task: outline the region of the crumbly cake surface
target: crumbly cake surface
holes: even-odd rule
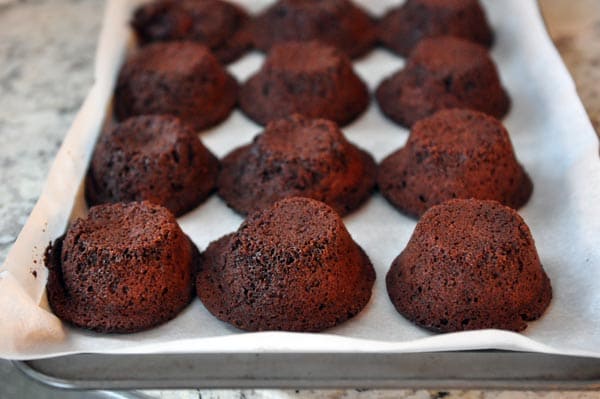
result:
[[[255,19],[253,26],[253,35],[255,46],[264,51],[269,51],[274,45],[290,41],[306,41],[317,40],[336,47],[352,58],[362,57],[372,48],[376,40],[376,28],[373,19],[363,10],[348,0],[279,0],[268,8]]]
[[[313,42],[289,42],[277,45],[272,48],[260,70],[243,84],[240,91],[239,101],[242,111],[255,122],[264,125],[273,120],[279,119],[298,113],[310,118],[322,118],[331,120],[342,126],[350,123],[366,110],[369,104],[369,93],[366,85],[354,72],[352,64],[345,54],[333,47],[312,41]]]
[[[527,202],[533,191],[533,183],[523,168],[516,159],[508,133],[501,123],[494,118],[480,112],[464,109],[441,110],[430,117],[421,120],[414,125],[406,145],[385,158],[378,167],[378,187],[386,199],[398,209],[412,216],[419,216],[432,206],[454,198],[494,199],[517,210]]]
[[[233,209],[243,214],[267,207],[282,198],[294,196],[308,197],[322,201],[333,207],[340,215],[345,215],[360,206],[370,195],[375,185],[376,167],[374,160],[368,153],[348,142],[335,123],[324,119],[309,119],[296,114],[290,117],[269,123],[264,132],[257,136],[252,143],[235,149],[223,159],[223,166],[218,179],[218,193]]]
[[[505,116],[510,106],[510,100],[502,85],[495,65],[485,47],[454,37],[445,36],[421,40],[410,54],[405,67],[382,81],[376,89],[375,96],[381,110],[387,117],[400,125],[410,127],[416,122],[442,109],[455,108],[467,108],[477,110],[498,118]]]
[[[194,41],[209,47],[221,62],[228,63],[237,59],[245,53],[252,45],[252,34],[250,28],[250,19],[248,15],[241,7],[229,2],[218,0],[159,0],[142,5],[135,11],[131,24],[136,32],[140,44],[144,45],[155,42],[172,41]]]
[[[388,48],[400,55],[407,56],[419,41],[425,38],[443,36],[450,36],[459,37],[482,45],[489,48],[493,41],[493,33],[488,23],[484,12],[478,0],[408,0],[400,6],[390,9],[381,20],[378,25],[378,36],[381,42]]]
[[[256,331],[263,330],[320,331],[341,323],[354,316],[362,310],[369,300],[375,277],[375,272],[366,254],[352,239],[336,212],[321,202],[309,198],[294,197],[280,200],[271,207],[250,215],[237,231],[211,243],[202,255],[201,266],[197,278],[197,293],[208,310],[218,318],[243,330]]]
[[[495,201],[469,200],[460,199],[448,201],[427,211],[417,225],[406,247],[394,261],[385,279],[389,296],[398,312],[419,326],[438,332],[493,328],[521,331],[527,327],[527,322],[538,319],[547,308],[552,296],[550,281],[541,264],[529,229],[521,217],[513,210]]]
[[[214,126],[227,118],[237,102],[237,83],[231,75],[223,69],[219,62],[207,47],[193,42],[166,42],[164,43],[154,43],[137,50],[124,64],[119,74],[115,91],[115,112],[118,120],[123,120],[132,116],[152,114],[170,114],[178,117],[198,131]]]
[[[219,169],[219,161],[202,143],[192,128],[174,117],[166,115],[150,115],[129,118],[111,130],[102,134],[97,144],[86,179],[86,197],[89,204],[94,205],[110,202],[122,202],[147,200],[165,207],[178,216],[194,208],[207,198],[214,190]]]
[[[49,270],[47,293],[50,307],[59,318],[76,326],[100,332],[127,333],[141,331],[163,323],[173,318],[190,303],[193,296],[193,278],[197,265],[199,254],[195,246],[181,230],[172,214],[164,208],[147,202],[136,202],[125,204],[119,203],[92,207],[87,218],[76,220],[69,228],[64,236],[58,239],[47,249],[46,264]]]

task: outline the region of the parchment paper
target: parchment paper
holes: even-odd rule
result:
[[[209,352],[416,352],[495,348],[600,357],[600,164],[597,138],[576,93],[573,82],[546,33],[535,0],[488,0],[483,2],[497,37],[491,54],[498,64],[503,82],[512,99],[512,110],[504,122],[510,133],[518,157],[534,181],[534,192],[530,201],[520,212],[532,230],[542,262],[552,282],[554,298],[545,315],[538,321],[532,322],[523,334],[494,330],[435,335],[413,325],[395,311],[386,294],[384,280],[391,261],[404,248],[416,223],[399,213],[376,194],[359,210],[344,219],[349,231],[370,257],[377,271],[377,279],[371,301],[361,314],[340,326],[319,334],[305,334],[276,332],[244,333],[221,322],[209,314],[197,299],[173,321],[147,332],[125,335],[103,335],[67,327],[49,312],[44,295],[46,272],[42,261],[44,249],[50,241],[63,233],[69,220],[86,212],[80,185],[98,133],[110,110],[110,102],[116,74],[131,41],[127,23],[136,1],[113,0],[108,3],[96,61],[96,82],[66,137],[49,175],[44,191],[0,272],[0,357],[19,359],[39,358],[81,352],[112,353]],[[344,131],[349,139],[373,154],[378,161],[405,143],[408,132],[384,119],[373,101],[368,112]],[[236,229],[242,220],[215,195],[178,221],[202,251],[213,240]],[[261,129],[236,110],[227,121],[216,128],[200,134],[201,139],[219,158],[235,147],[250,141]],[[376,49],[368,57],[355,62],[355,68],[372,89],[384,77],[402,66],[403,60],[382,49]],[[242,81],[260,66],[263,55],[252,53],[228,68]],[[377,0],[361,3],[375,15],[380,15],[396,1]],[[255,13],[268,1],[246,1],[244,5]]]

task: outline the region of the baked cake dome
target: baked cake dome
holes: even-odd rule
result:
[[[507,131],[499,121],[483,113],[466,109],[441,110],[432,116],[415,123],[405,146],[386,157],[380,164],[378,170],[378,186],[384,197],[398,209],[412,216],[419,216],[432,206],[454,198],[494,199],[517,210],[528,201],[533,189],[532,181],[517,160]]]
[[[228,117],[237,102],[237,83],[230,74],[223,69],[219,62],[206,46],[190,42],[153,43],[136,51],[132,57],[125,62],[119,74],[115,92],[115,111],[118,119],[123,120],[129,117],[148,114],[170,114],[178,117],[196,130],[201,130],[214,126]]]
[[[354,72],[350,61],[344,53],[333,47],[317,42],[288,42],[273,47],[260,70],[247,81],[241,88],[239,101],[242,111],[253,120],[262,125],[272,120],[283,118],[297,112],[309,118],[322,118],[331,120],[343,126],[354,120],[369,106],[369,95],[367,86]]]
[[[309,198],[294,197],[281,200],[270,207],[251,214],[237,231],[211,243],[202,256],[196,287],[199,297],[209,311],[219,319],[244,330],[256,331],[260,330],[319,331],[335,326],[354,316],[362,310],[369,300],[375,277],[375,272],[367,256],[351,237],[338,214],[330,207],[323,203]]]
[[[279,0],[255,18],[253,26],[253,35],[255,47],[264,51],[269,51],[274,45],[289,41],[307,41],[316,40],[336,47],[352,58],[360,57],[368,52],[376,41],[376,30],[374,21],[366,12],[348,0]]]
[[[135,11],[131,24],[137,35],[139,42],[143,45],[154,42],[175,41],[194,41],[209,47],[220,61],[225,63],[233,61],[241,56],[252,45],[252,36],[250,28],[250,19],[246,12],[238,6],[228,2],[219,0],[156,0],[141,6]]]
[[[369,154],[347,141],[335,123],[324,119],[309,119],[297,114],[287,118],[270,122],[263,133],[259,134],[251,143],[236,149],[222,159],[223,166],[218,179],[219,194],[230,207],[243,214],[264,208],[285,197],[298,196],[308,197],[325,202],[343,216],[361,205],[370,195],[375,185],[376,171],[376,164]]]
[[[119,124],[111,130],[101,135],[97,144],[86,179],[86,197],[89,204],[94,205],[109,202],[123,202],[147,200],[165,207],[178,216],[194,208],[207,198],[214,190],[219,169],[219,161],[202,143],[192,129],[173,116],[163,115],[149,115],[130,118]]]
[[[193,299],[193,277],[197,265],[199,254],[195,246],[181,230],[172,214],[166,208],[146,202],[135,202],[100,205],[91,208],[86,218],[76,220],[68,229],[65,235],[57,240],[47,249],[46,264],[49,270],[47,293],[51,309],[59,318],[76,326],[101,332],[129,333],[144,330],[163,323],[175,317]]]
[[[419,326],[438,332],[493,328],[521,331],[527,327],[527,322],[538,319],[547,308],[552,296],[550,281],[541,264],[529,229],[521,217],[513,210],[495,201],[468,199],[456,199],[430,208],[419,221],[406,247],[394,261],[386,277],[386,283],[389,296],[398,312]]]
[[[424,38],[443,36],[450,36],[459,37],[487,47],[491,46],[493,39],[493,34],[486,19],[485,14],[478,0],[408,0],[401,5],[390,9],[381,20],[378,26],[378,36],[382,43],[388,48],[400,55],[407,56],[417,43]]]
[[[446,36],[421,40],[410,54],[405,67],[382,81],[376,90],[375,97],[383,113],[398,124],[409,127],[417,121],[431,115],[440,109],[455,108],[467,108],[477,110],[501,119],[508,111],[510,104],[509,98],[501,84],[497,70],[485,47],[458,38]]]

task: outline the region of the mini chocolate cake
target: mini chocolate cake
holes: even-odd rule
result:
[[[322,201],[329,205],[342,215],[346,214],[355,209],[369,197],[375,185],[376,167],[374,160],[370,155],[347,141],[335,123],[324,119],[308,119],[296,114],[285,119],[270,122],[263,133],[255,137],[252,143],[234,150],[223,159],[223,167],[218,179],[219,195],[234,209],[243,214],[266,207],[282,198],[294,196],[308,197]]]
[[[486,19],[485,13],[477,0],[407,0],[404,4],[389,10],[380,22],[378,28],[378,36],[385,46],[402,56],[408,55],[414,46],[421,40],[428,37],[447,36],[459,37],[490,48],[493,40],[493,35]]]
[[[337,47],[352,58],[360,57],[370,51],[376,39],[376,28],[373,20],[366,12],[348,0],[279,0],[255,19],[253,27],[254,46],[264,51],[268,51],[276,44],[289,41],[305,41],[316,40]]]
[[[50,307],[59,318],[76,326],[101,332],[127,333],[141,331],[163,323],[173,318],[190,303],[194,292],[193,279],[200,256],[195,246],[181,230],[172,214],[166,208],[146,202],[109,204],[92,207],[87,218],[76,220],[69,228],[64,236],[58,239],[46,251],[46,266],[49,270],[47,293]]]
[[[516,159],[508,133],[499,121],[485,114],[475,111],[463,109],[441,110],[430,117],[421,120],[414,125],[406,145],[383,160],[378,168],[378,185],[385,198],[401,211],[413,216],[419,216],[432,206],[454,198],[472,198],[496,200],[506,205],[516,209],[524,205],[530,197],[533,187],[531,180]]]
[[[405,68],[382,81],[376,91],[377,102],[385,115],[401,125],[410,127],[416,121],[428,116],[441,109],[454,108],[468,108],[484,112],[497,118],[501,118],[508,112],[510,101],[501,84],[495,64],[483,46],[448,36],[422,40],[411,53]]]
[[[115,111],[118,119],[122,120],[132,116],[148,114],[171,114],[177,116],[198,131],[215,125],[227,118],[236,103],[237,93],[237,83],[222,67],[207,47],[191,42],[154,43],[138,50],[122,67],[117,83],[115,94]]]
[[[340,125],[346,125],[355,119],[368,107],[369,97],[367,86],[354,72],[350,60],[340,51],[333,47],[316,42],[287,42],[273,47],[260,71],[249,79],[241,88],[239,102],[244,114],[263,126],[270,121],[298,113],[311,118],[324,118],[334,121]]]
[[[419,326],[438,332],[494,328],[520,331],[526,328],[526,322],[538,319],[548,306],[552,296],[550,281],[542,267],[529,229],[521,217],[513,210],[495,201],[469,200],[460,199],[448,201],[427,211],[417,225],[408,245],[394,261],[386,277],[388,294],[398,312]]]
[[[375,272],[367,256],[348,233],[341,219],[333,209],[321,202],[309,198],[293,197],[281,200],[270,207],[252,214],[237,231],[211,243],[202,257],[196,285],[197,293],[208,310],[219,319],[245,330],[320,331],[339,324],[359,313],[369,301],[375,277]]]
[[[210,48],[221,62],[228,63],[238,58],[252,45],[252,36],[249,17],[244,10],[233,4],[219,0],[158,0],[141,6],[136,10],[131,24],[136,32],[139,42],[143,45],[154,42],[165,41],[195,41]]]
[[[150,115],[135,117],[128,119],[100,137],[93,156],[86,180],[86,196],[89,204],[94,205],[109,202],[124,202],[146,200],[166,207],[177,216],[189,211],[205,200],[215,187],[220,164],[215,157],[201,142],[192,129],[174,117],[166,115]]]

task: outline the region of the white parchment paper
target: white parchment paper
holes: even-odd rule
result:
[[[44,295],[46,272],[42,262],[44,249],[50,241],[63,233],[69,220],[86,212],[80,185],[98,133],[109,112],[115,77],[132,38],[126,24],[137,1],[113,0],[108,3],[96,61],[96,81],[63,144],[52,168],[44,191],[0,272],[0,357],[19,359],[39,358],[81,352],[111,353],[224,352],[415,352],[495,348],[600,357],[600,165],[597,138],[576,93],[573,82],[546,33],[535,0],[488,0],[483,2],[496,34],[492,55],[498,65],[503,82],[512,99],[512,110],[504,122],[510,133],[518,157],[533,179],[534,191],[531,201],[520,212],[532,230],[542,262],[552,282],[554,298],[545,315],[538,321],[532,322],[523,334],[494,330],[486,330],[436,335],[415,326],[396,313],[387,296],[384,279],[391,262],[405,246],[416,223],[399,213],[376,194],[359,210],[343,219],[353,237],[366,251],[376,268],[377,278],[371,301],[361,314],[340,326],[319,334],[306,334],[277,332],[243,333],[213,318],[197,299],[173,321],[147,332],[125,335],[102,335],[65,326],[49,312]],[[344,130],[349,139],[373,154],[378,161],[405,143],[409,132],[385,120],[373,101],[367,113]],[[215,195],[178,221],[202,251],[209,242],[237,229],[242,220]],[[225,123],[199,136],[219,158],[235,147],[250,141],[261,129],[236,110]],[[356,62],[355,68],[372,90],[383,77],[403,66],[403,60],[378,48],[367,57]],[[252,52],[229,68],[242,82],[261,65],[263,56]],[[396,0],[362,1],[373,14],[380,15]],[[255,13],[269,1],[246,1],[244,5]]]

